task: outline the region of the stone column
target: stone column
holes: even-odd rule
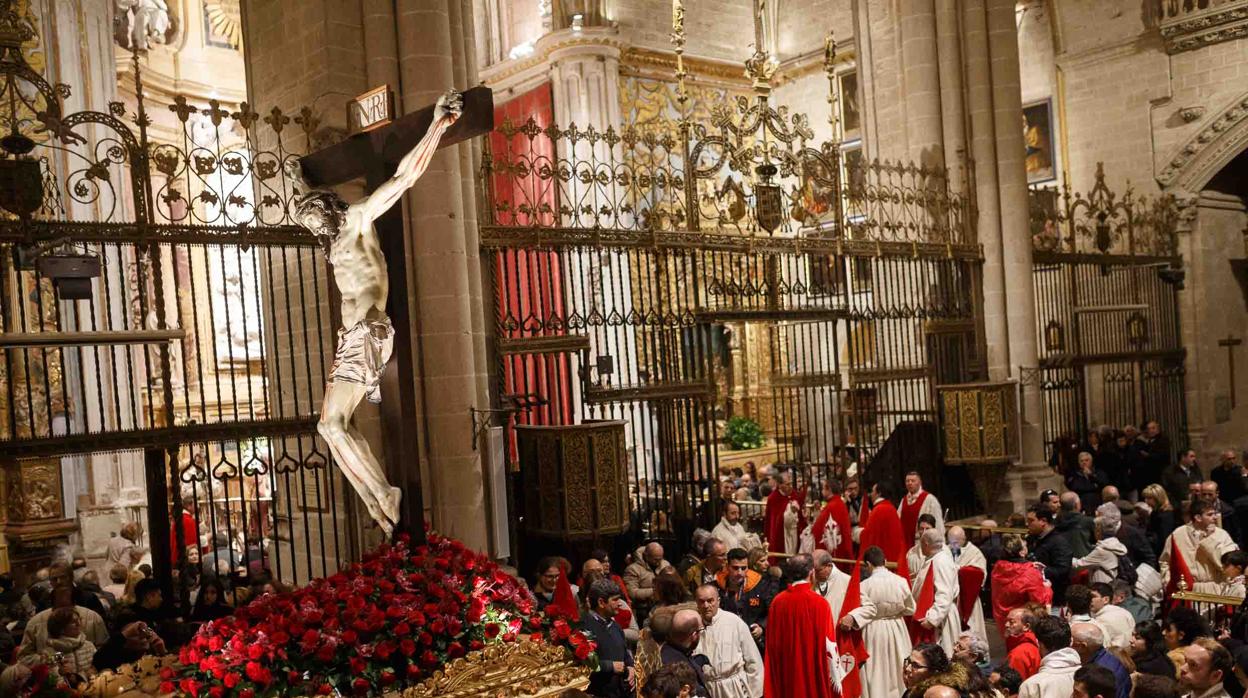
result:
[[[942,167],[945,163],[944,127],[942,121],[942,74],[937,43],[937,26],[934,0],[903,0],[900,11],[901,61],[904,68],[903,75],[906,129],[910,159],[929,167]]]
[[[962,5],[962,49],[965,66],[965,93],[971,131],[970,150],[975,164],[975,198],[978,211],[978,232],[985,258],[982,270],[985,337],[990,381],[1021,379],[1019,367],[1035,368],[1038,362],[1027,183],[1023,162],[1024,146],[1018,122],[1021,112],[1021,89],[1013,3],[1008,0],[966,0]],[[1049,475],[1044,463],[1042,427],[1043,402],[1037,385],[1022,385],[1020,408],[1023,416],[1020,463],[1010,467],[1007,478],[1012,510],[1019,510]]]
[[[409,299],[416,314],[419,336],[418,375],[426,434],[421,447],[429,460],[428,494],[434,529],[462,540],[472,549],[488,549],[488,527],[481,526],[484,508],[482,453],[476,450],[469,407],[486,408],[488,399],[481,321],[473,319],[474,307],[480,312],[480,284],[470,279],[479,266],[477,247],[469,244],[468,221],[475,220],[475,202],[464,189],[465,149],[471,163],[471,145],[439,149],[425,174],[406,199],[415,294]],[[457,65],[461,80],[468,77],[462,70],[472,59],[470,17],[460,0],[401,0],[396,7],[402,111],[411,111],[433,102],[449,87],[469,87],[456,82]]]

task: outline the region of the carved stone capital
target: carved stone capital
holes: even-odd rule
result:
[[[1206,112],[1206,107],[1198,105],[1182,107],[1179,111],[1180,118],[1186,123],[1191,123],[1200,119]]]

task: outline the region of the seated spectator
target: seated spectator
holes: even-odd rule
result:
[[[97,647],[108,640],[109,635],[103,619],[100,615],[88,608],[74,605],[71,588],[67,586],[56,587],[52,594],[52,607],[36,614],[27,622],[18,652],[18,657],[45,652],[48,647],[48,623],[55,609],[67,608],[76,610],[82,632]]]
[[[1168,650],[1168,656],[1175,665],[1176,673],[1180,678],[1185,658],[1184,649],[1198,639],[1202,637],[1212,637],[1212,631],[1206,620],[1196,611],[1188,607],[1181,606],[1172,610],[1167,617],[1163,626],[1163,634]]]
[[[1223,683],[1231,674],[1233,663],[1230,653],[1219,643],[1211,638],[1203,637],[1196,639],[1184,649],[1185,661],[1180,673],[1180,684],[1190,689],[1192,698],[1230,698],[1224,687]]]
[[[975,668],[981,675],[986,676],[991,672],[991,665],[989,659],[989,646],[986,640],[968,631],[964,631],[959,636],[953,648],[953,658]]]
[[[1130,691],[1130,676],[1127,677],[1127,686],[1122,687],[1112,672],[1104,667],[1093,664],[1086,664],[1075,673],[1074,698],[1113,698],[1118,695],[1127,696]],[[1126,692],[1122,692],[1124,687]]]
[[[228,616],[233,614],[234,609],[226,603],[226,595],[223,583],[217,577],[208,577],[202,583],[190,616],[191,620],[197,622],[207,622]]]
[[[95,673],[93,662],[96,646],[84,636],[79,615],[73,607],[64,607],[53,610],[47,622],[48,646],[43,652],[24,656],[23,661],[31,665],[42,663],[52,664],[58,657],[60,662],[59,670],[64,674],[76,675],[84,679],[88,678]]]
[[[1120,579],[1111,583],[1113,604],[1126,610],[1131,614],[1137,623],[1145,621],[1152,620],[1153,612],[1151,603],[1135,594],[1131,584]]]
[[[1016,670],[1007,665],[1003,665],[993,670],[989,677],[989,683],[994,688],[1005,698],[1013,698],[1018,695],[1023,679]]]
[[[83,589],[99,598],[107,613],[116,603],[116,598],[111,594],[103,590],[100,585],[98,573],[94,570],[88,570],[82,577],[79,583]]]
[[[1181,698],[1177,682],[1173,679],[1152,674],[1137,674],[1133,679],[1132,698]]]
[[[1105,639],[1100,627],[1092,623],[1076,623],[1071,626],[1071,647],[1077,651],[1081,661],[1085,666],[1096,665],[1111,671],[1115,681],[1110,683],[1117,685],[1116,696],[1108,696],[1104,698],[1129,698],[1131,682],[1130,672],[1118,658],[1105,649]]]
[[[97,649],[93,663],[97,670],[114,670],[124,664],[134,662],[147,655],[159,656],[167,653],[165,645],[158,634],[143,622],[135,621],[123,626],[120,633],[113,636],[105,643]]]
[[[113,565],[109,571],[109,575],[110,583],[102,587],[103,591],[111,595],[114,599],[114,603],[119,603],[126,593],[126,584],[129,577],[129,571],[124,565]]]
[[[1137,624],[1132,636],[1132,641],[1129,652],[1138,673],[1162,676],[1173,680],[1178,678],[1173,661],[1167,656],[1168,648],[1160,626],[1153,621],[1144,621]]]

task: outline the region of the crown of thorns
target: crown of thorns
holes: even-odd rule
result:
[[[313,211],[319,211],[326,214],[336,215],[345,211],[350,207],[342,198],[332,191],[320,190],[314,190],[297,197],[294,202],[294,207],[296,219],[301,219]]]

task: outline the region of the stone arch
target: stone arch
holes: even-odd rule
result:
[[[1164,190],[1172,192],[1200,192],[1216,174],[1241,152],[1248,148],[1248,94],[1243,94],[1234,100],[1194,136],[1176,150],[1157,177],[1158,182]]]

